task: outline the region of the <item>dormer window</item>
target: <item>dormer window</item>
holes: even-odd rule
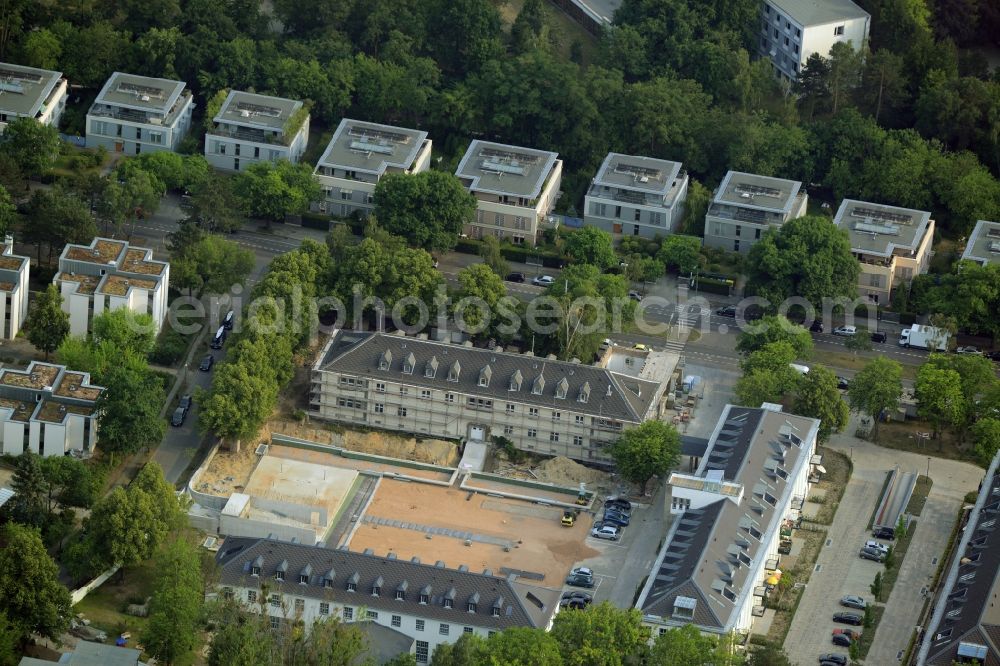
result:
[[[565,399],[568,392],[568,388],[569,384],[567,379],[564,376],[559,382],[556,387],[556,399]]]
[[[312,570],[311,565],[307,564],[300,573],[299,578],[299,584],[303,585],[308,584],[311,574]]]
[[[454,602],[456,594],[456,589],[452,586],[444,596],[443,603],[444,608],[449,609],[454,608]]]
[[[545,382],[543,375],[539,375],[533,382],[532,390],[532,394],[536,395],[540,395],[544,392]]]
[[[391,351],[387,350],[383,352],[380,358],[379,365],[379,369],[384,371],[388,371],[391,367],[392,361],[392,355]]]
[[[455,361],[452,365],[449,370],[448,377],[448,382],[458,382],[459,380],[461,370],[461,366],[459,362]]]
[[[429,596],[425,594],[421,593],[419,597],[419,603],[425,605],[429,603]]]
[[[589,382],[585,382],[583,386],[582,386],[578,395],[578,401],[582,403],[587,403],[589,399],[590,391],[590,387]]]
[[[444,608],[449,609],[453,608],[453,600],[451,599],[446,599],[448,598],[444,599],[443,604]]]
[[[471,595],[467,603],[467,612],[472,613],[477,613],[478,604],[480,597],[478,592]]]
[[[438,361],[434,355],[427,363],[425,369],[425,377],[430,378],[435,378],[437,370],[439,366]]]
[[[519,391],[523,380],[522,374],[520,370],[516,370],[511,378],[509,388],[510,391]]]
[[[309,578],[308,576],[304,574],[300,574],[299,579],[299,584],[303,585],[308,584],[308,580]]]
[[[323,581],[323,587],[326,589],[332,589],[333,587],[333,579],[334,578],[330,577],[328,578],[324,578]]]
[[[492,606],[491,611],[491,615],[494,617],[500,617],[503,604],[503,599],[500,595],[496,600]]]
[[[346,586],[347,591],[351,592],[355,592],[357,589],[357,585],[360,578],[359,574],[355,572],[347,581]]]
[[[403,369],[404,374],[412,374],[414,370],[415,364],[415,358],[413,353],[411,351],[404,360]]]
[[[287,571],[288,565],[287,560],[283,560],[279,565],[275,573],[275,580],[282,582],[285,580],[285,575]]]
[[[376,597],[380,596],[381,588],[384,582],[383,576],[379,576],[376,580],[373,585],[371,594]]]
[[[467,605],[467,609],[469,613],[473,613],[477,612],[477,604],[471,602]]]
[[[253,566],[251,569],[251,575],[255,577],[259,577],[261,573],[261,568],[258,566]]]
[[[408,582],[405,580],[400,583],[395,592],[395,600],[405,600],[405,596],[408,586]]]
[[[481,387],[488,387],[492,376],[492,372],[491,368],[487,364],[481,371],[479,376],[478,385]]]
[[[421,589],[419,597],[419,603],[425,605],[429,603],[432,590],[432,588],[430,585],[426,585]]]

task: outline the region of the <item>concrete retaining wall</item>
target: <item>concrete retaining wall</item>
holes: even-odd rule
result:
[[[114,566],[97,577],[82,587],[70,592],[71,602],[74,605],[81,601],[92,591],[100,586],[119,570],[119,566]]]
[[[187,492],[191,497],[194,502],[207,509],[213,509],[217,511],[222,511],[228,501],[228,497],[223,497],[196,491],[195,488],[200,479],[202,470],[208,467],[221,446],[221,442],[217,442],[208,453],[205,460],[202,464],[193,474],[187,485]]]
[[[576,499],[579,494],[578,490],[543,483],[517,479],[511,479],[497,475],[485,473],[469,473],[464,476],[460,485],[461,489],[479,493],[504,497],[586,511],[592,509],[595,499],[594,493],[586,493],[588,501],[585,505],[576,504]],[[480,479],[526,489],[524,493],[482,487],[475,484],[475,479]],[[547,496],[533,495],[529,492],[533,489],[566,496],[564,500]]]

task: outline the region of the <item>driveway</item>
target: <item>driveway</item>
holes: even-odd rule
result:
[[[829,541],[819,554],[818,569],[811,576],[785,642],[785,648],[792,662],[804,665],[814,663],[819,652],[847,650],[830,645],[828,627],[832,629],[831,615],[837,608],[837,601],[843,594],[858,594],[870,600],[868,585],[882,566],[857,558],[857,549],[868,536],[867,522],[879,498],[886,472],[897,464],[903,469],[927,473],[927,456],[883,448],[845,434],[836,434],[831,438],[830,447],[851,456],[854,463],[854,472],[828,534]],[[976,490],[985,471],[969,463],[933,458],[930,462],[931,492],[916,525],[912,540],[866,661],[877,665],[898,663],[900,652],[905,650],[923,605],[924,588],[929,585],[945,547],[963,498],[967,492]],[[855,432],[858,418],[854,415],[844,433]]]

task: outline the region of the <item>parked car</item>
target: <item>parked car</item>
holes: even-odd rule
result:
[[[185,409],[181,407],[177,407],[174,411],[171,420],[171,425],[177,427],[182,426],[184,422],[186,415]]]
[[[835,635],[841,635],[846,636],[852,640],[858,640],[861,636],[861,632],[858,630],[847,628],[836,628],[831,632]]]
[[[1000,361],[1000,351],[992,351],[985,354],[986,357],[989,358],[994,361]]]
[[[956,354],[978,355],[982,355],[982,353],[977,347],[973,346],[965,346],[961,347],[956,347]]]
[[[606,510],[603,517],[604,522],[623,527],[628,526],[630,522],[630,517],[622,513],[611,510]]]
[[[207,372],[211,370],[214,363],[214,356],[208,353],[201,361],[199,366],[199,370]]]
[[[836,664],[840,666],[846,666],[849,658],[845,655],[837,653],[827,653],[819,655],[819,660],[821,664],[828,663]]]
[[[835,622],[857,626],[861,626],[863,623],[863,617],[856,613],[842,612],[838,612],[833,615],[833,621]]]
[[[820,666],[844,666],[845,662],[841,662],[830,660],[820,661]]]
[[[857,326],[841,326],[833,329],[832,333],[833,335],[850,337],[856,335],[857,331]]]
[[[572,573],[565,579],[565,584],[576,587],[580,587],[590,589],[595,586],[593,576],[590,576],[578,573]]]
[[[594,573],[592,569],[588,567],[576,567],[570,571],[570,575],[578,574],[586,576],[593,577]]]
[[[842,634],[834,634],[832,637],[832,643],[835,645],[849,648],[853,642],[849,636]]]
[[[873,536],[878,539],[882,539],[893,540],[895,536],[894,528],[885,526],[877,526],[873,531]]]
[[[564,610],[568,609],[577,610],[585,610],[588,604],[581,599],[573,597],[565,598],[564,596],[559,603],[560,609]]]
[[[780,541],[777,551],[779,554],[783,554],[787,555],[791,553],[792,543],[791,539],[783,538]]]
[[[512,272],[506,276],[505,280],[510,282],[521,283],[525,282],[525,277],[524,273],[520,272]]]
[[[575,522],[576,516],[574,512],[569,510],[565,510],[560,521],[563,526],[573,526]]]
[[[605,500],[605,506],[607,507],[612,506],[626,513],[630,513],[633,507],[632,503],[628,500],[623,498],[613,497]]]
[[[810,325],[809,330],[810,332],[819,333],[824,333],[824,328],[823,324],[820,320],[816,320]]]
[[[887,339],[887,335],[882,332],[873,332],[870,336],[871,342],[876,343],[885,343]]]
[[[587,604],[591,604],[593,600],[593,596],[583,591],[577,590],[570,590],[572,591],[567,591],[562,594],[562,599],[567,599],[574,598],[579,599],[583,601]]]
[[[889,546],[878,541],[872,540],[867,540],[863,547],[876,549],[886,554],[888,554]]]
[[[735,318],[737,313],[737,309],[736,306],[730,305],[715,310],[715,313],[717,316]]]
[[[864,547],[859,550],[859,555],[861,558],[881,563],[885,560],[885,555],[880,549]]]
[[[186,394],[181,397],[177,407],[184,410],[186,415],[193,403],[192,397],[190,394]]]
[[[543,275],[534,277],[531,283],[537,286],[548,286],[554,283],[556,279],[551,276],[547,275]]]
[[[597,523],[591,531],[589,535],[595,538],[613,541],[617,541],[620,536],[619,528],[614,525]]]
[[[840,605],[850,608],[861,609],[861,610],[865,609],[867,604],[862,597],[854,595],[848,595],[840,598]]]
[[[633,300],[637,301],[641,301],[643,297],[638,291],[630,290],[628,293],[628,297]]]
[[[841,376],[837,376],[838,389],[843,390],[847,390],[849,387],[849,380],[846,378]]]

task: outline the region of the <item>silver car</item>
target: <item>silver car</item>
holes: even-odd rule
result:
[[[608,525],[598,524],[593,527],[590,533],[590,536],[600,539],[604,539],[612,541],[616,541],[621,537],[618,528],[613,525]]]

